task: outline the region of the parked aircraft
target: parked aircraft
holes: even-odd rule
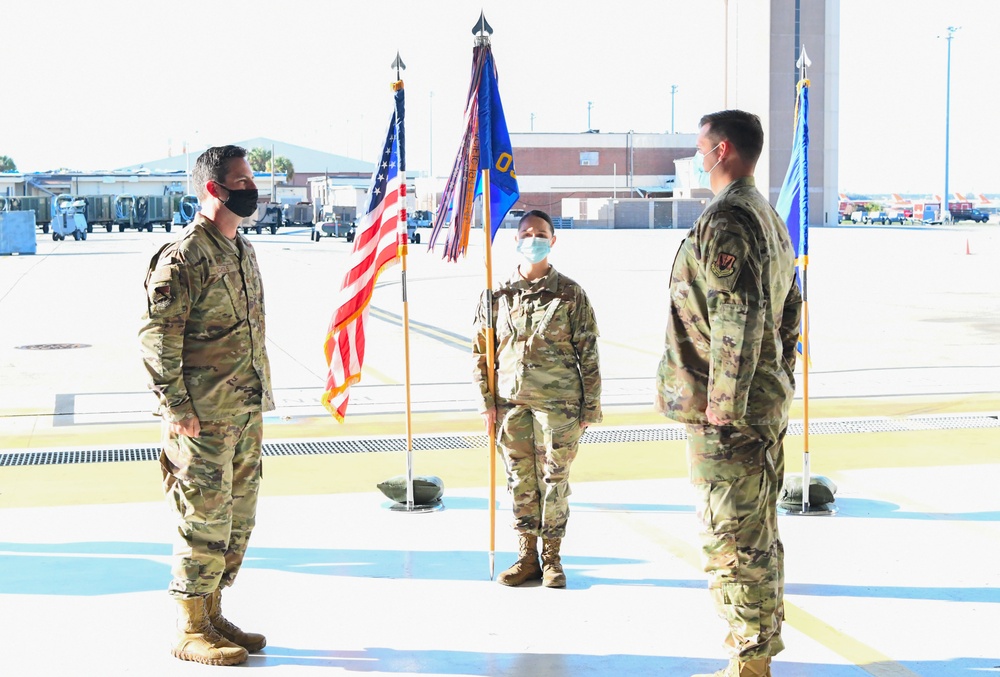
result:
[[[996,210],[1000,208],[1000,199],[991,199],[980,192],[977,196],[978,200],[975,205],[978,208],[983,208]]]

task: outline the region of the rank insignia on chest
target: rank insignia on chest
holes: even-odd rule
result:
[[[721,251],[711,265],[711,270],[714,275],[720,278],[730,277],[735,271],[736,256]]]

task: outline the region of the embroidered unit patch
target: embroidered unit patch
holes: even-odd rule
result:
[[[736,257],[730,253],[720,252],[715,260],[711,265],[712,272],[719,278],[724,278],[733,274],[735,270]]]

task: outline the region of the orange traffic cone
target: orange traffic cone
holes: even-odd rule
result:
[[[966,252],[965,250],[966,255],[970,255],[971,254],[969,241],[967,237],[966,242]]]

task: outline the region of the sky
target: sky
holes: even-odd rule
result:
[[[2,0],[4,84],[0,114],[0,155],[10,155],[21,171],[110,169],[259,136],[370,161],[379,149],[391,111],[392,63],[398,50],[405,64],[407,169],[447,175],[460,141],[473,47],[472,29],[482,9],[494,30],[492,41],[507,122],[511,132],[579,132],[591,127],[606,132],[663,132],[674,131],[695,132],[701,114],[723,108],[723,0],[622,0],[616,3],[581,3],[577,0],[281,0],[83,0],[61,4],[56,22],[33,3]],[[949,185],[952,191],[1000,193],[1000,136],[990,126],[1000,112],[999,0],[840,0],[839,189],[844,192],[942,193],[945,162],[946,27],[961,26],[952,43]],[[679,86],[671,108],[670,84]]]

